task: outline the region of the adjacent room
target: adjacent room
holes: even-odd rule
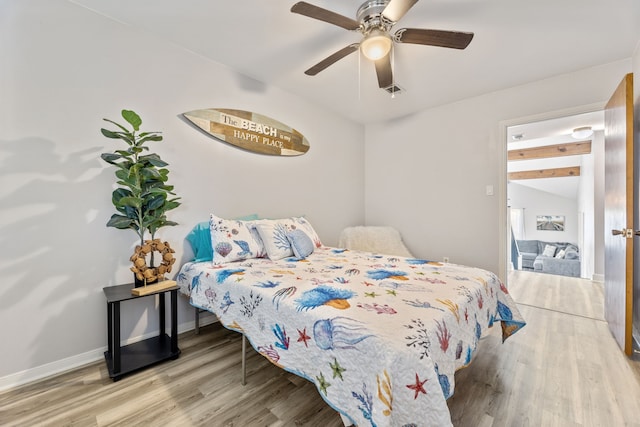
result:
[[[602,219],[604,215],[604,171],[605,167],[604,134],[604,110],[594,111],[532,122],[508,127],[507,133],[508,178],[507,197],[510,225],[509,231],[512,236],[509,254],[511,267],[517,270],[528,271],[591,279],[602,282],[604,267],[604,235]],[[546,246],[551,246],[548,253],[543,256]]]
[[[320,0],[311,2],[243,0],[0,0],[0,268],[4,281],[0,291],[0,425],[377,426],[637,425],[640,412],[640,285],[632,282],[636,183],[609,188],[603,177],[634,170],[633,154],[616,163],[605,159],[605,146],[624,151],[640,138],[640,4],[634,0],[516,2],[508,0]],[[573,168],[566,164],[513,166],[508,151],[571,144],[588,139],[592,150],[563,179],[569,189],[535,175],[524,178],[513,173]],[[597,121],[568,121],[541,137],[535,126],[596,115]],[[570,129],[592,126],[589,138],[571,138]],[[613,223],[624,210],[630,223]]]

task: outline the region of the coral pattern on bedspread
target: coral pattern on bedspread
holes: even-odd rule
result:
[[[183,293],[190,295],[190,304],[215,313],[226,327],[244,333],[256,350],[276,365],[312,381],[325,401],[359,426],[441,426],[452,425],[446,399],[454,393],[454,371],[469,364],[483,331],[497,321],[501,321],[503,341],[525,325],[515,304],[502,283],[492,272],[476,268],[327,247],[320,247],[306,259],[287,258],[276,261],[257,259],[213,266],[209,263],[188,263],[183,266],[177,279]]]

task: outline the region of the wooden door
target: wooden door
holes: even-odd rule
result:
[[[605,318],[613,335],[621,348],[629,357],[632,353],[633,252],[635,183],[634,178],[633,113],[633,97],[632,74],[628,74],[622,81],[605,107]]]

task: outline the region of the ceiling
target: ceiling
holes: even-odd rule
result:
[[[350,55],[313,77],[304,74],[305,70],[339,49],[360,40],[360,33],[348,31],[333,25],[289,12],[296,0],[69,0],[104,16],[152,34],[159,38],[227,66],[255,80],[287,90],[359,123],[366,123],[395,118],[436,106],[530,82],[630,57],[640,36],[640,3],[636,0],[421,0],[395,25],[394,30],[402,28],[426,28],[474,32],[475,36],[470,45],[464,50],[405,44],[397,45],[394,51],[394,78],[405,91],[394,98],[378,87],[374,67],[358,54]],[[313,4],[352,18],[363,0],[308,0]]]
[[[579,141],[571,136],[574,128],[589,126],[596,132],[604,132],[604,110],[579,114],[507,127],[507,150],[519,149],[575,142]],[[511,182],[570,199],[577,199],[581,176],[569,177],[517,180]],[[593,156],[593,149],[591,154],[529,160],[508,161],[507,172],[511,172],[569,167],[574,166],[583,166],[583,158],[587,156]]]

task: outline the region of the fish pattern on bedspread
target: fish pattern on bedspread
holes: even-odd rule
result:
[[[225,327],[244,333],[256,350],[276,365],[312,381],[325,401],[358,426],[441,426],[452,425],[446,399],[454,393],[454,372],[469,364],[483,331],[497,321],[501,321],[503,341],[526,324],[506,288],[493,273],[477,268],[361,252],[322,246],[306,259],[289,258],[276,261],[258,259],[213,266],[209,263],[186,263],[176,277],[182,292],[188,295],[193,306],[214,312]]]

